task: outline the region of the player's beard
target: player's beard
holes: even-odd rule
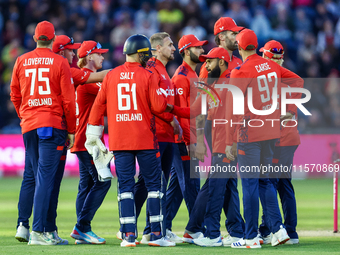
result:
[[[195,63],[201,63],[200,59],[199,61],[199,56],[195,55],[191,50],[192,49],[189,49],[190,55],[190,60],[194,62]]]
[[[221,70],[219,66],[217,64],[216,67],[209,72],[208,74],[208,78],[209,84],[211,84],[217,80],[219,79]]]
[[[232,50],[230,51],[234,51],[238,49],[238,45],[236,40],[234,43],[230,40],[227,38],[226,39],[226,45],[227,49]]]
[[[174,56],[173,53],[170,53],[170,54],[167,58],[168,61],[170,61],[174,60]]]
[[[139,53],[139,55],[138,55],[140,60],[140,64],[145,68],[149,59],[153,56],[152,55],[151,53],[147,54],[143,53]]]

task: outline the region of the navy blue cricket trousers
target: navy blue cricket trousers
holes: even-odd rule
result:
[[[215,166],[215,171],[209,174],[209,194],[204,221],[206,227],[205,236],[212,239],[220,236],[220,222],[222,207],[225,208],[225,214],[227,219],[229,234],[234,237],[243,237],[243,230],[242,226],[243,220],[240,214],[240,209],[237,186],[237,169],[236,171],[237,160],[233,161],[229,161],[225,156],[225,154],[214,154],[212,160],[212,166]],[[227,198],[227,204],[224,206],[224,202]],[[229,165],[235,168],[228,168]]]
[[[80,178],[78,188],[78,193],[76,202],[77,222],[76,226],[79,230],[83,232],[87,232],[91,231],[91,222],[96,212],[101,205],[111,185],[111,181],[101,182],[98,179],[98,175],[97,171],[93,162],[92,156],[86,151],[80,151],[75,153],[79,160],[79,172]]]
[[[264,195],[261,200],[265,214],[267,214],[271,232],[273,233],[277,232],[282,224],[282,220],[277,199],[276,191],[272,183],[268,177],[268,174],[262,174],[259,168],[261,164],[267,166],[272,164],[273,155],[275,146],[276,139],[261,141],[257,142],[245,143],[240,142],[237,144],[239,169],[242,182],[243,194],[243,202],[245,226],[245,239],[252,239],[257,237],[259,209],[259,196],[260,194],[259,189],[260,183]]]
[[[170,173],[170,182],[166,194],[167,198],[166,203],[166,228],[171,230],[172,226],[172,221],[176,215],[182,202],[183,198],[184,198],[188,211],[190,217],[190,215],[193,207],[197,196],[200,189],[200,181],[199,172],[195,172],[195,168],[199,163],[197,158],[189,158],[185,143],[174,144],[174,149],[173,166]]]
[[[289,171],[283,171],[279,172],[277,178],[272,178],[270,179],[277,190],[281,201],[284,217],[284,224],[286,228],[288,234],[290,238],[294,239],[298,239],[298,235],[296,231],[297,221],[297,214],[295,194],[294,188],[291,181],[292,177],[292,173],[291,171],[293,162],[294,154],[298,146],[275,146],[273,161],[274,161],[273,166],[286,166]],[[263,214],[262,219],[262,223],[260,226],[259,230],[262,236],[266,236],[270,234],[270,231],[266,220],[266,216],[267,215]],[[262,192],[260,192],[261,197]]]
[[[25,168],[23,176],[23,180],[21,186],[18,205],[18,218],[17,225],[18,227],[21,221],[25,227],[29,229],[29,218],[31,217],[33,208],[33,202],[35,190],[35,172],[32,167],[31,162],[26,151],[25,156]],[[47,217],[47,225],[44,231],[51,232],[58,229],[56,225],[57,210],[58,200],[61,182],[63,177],[66,159],[67,152],[67,148],[64,147],[62,155],[60,159],[57,171],[55,177],[55,182],[53,190],[51,195],[50,204]]]
[[[135,183],[135,179],[134,178],[136,170],[135,166],[137,158],[141,173],[143,177],[147,191],[159,193],[161,190],[161,183],[162,175],[160,155],[158,157],[159,151],[157,150],[142,150],[138,151],[114,151],[116,172],[118,179],[118,196],[123,197],[119,202],[120,220],[121,226],[120,230],[122,233],[135,232],[136,226],[135,201],[133,195]],[[158,219],[150,221],[151,232],[157,232],[161,231],[161,198],[149,197],[147,203],[147,217],[159,218]],[[131,194],[131,196],[127,195]]]
[[[35,178],[35,188],[33,202],[33,223],[32,230],[40,232],[50,232],[56,230],[55,227],[48,223],[49,213],[56,212],[55,208],[50,208],[52,192],[59,193],[60,184],[59,182],[58,188],[55,181],[60,159],[62,155],[67,135],[67,131],[53,128],[52,137],[45,139],[38,138],[37,129],[28,132],[23,135],[26,152],[33,171],[33,175]],[[52,203],[55,203],[57,200],[52,199]],[[57,204],[53,204],[56,208]],[[23,207],[27,209],[27,205]],[[60,180],[61,182],[62,174]]]
[[[167,225],[165,223],[166,221],[165,215],[166,209],[166,191],[170,173],[173,157],[173,143],[165,142],[159,142],[159,148],[161,160],[161,165],[163,173],[162,182],[162,191],[163,195],[162,200],[163,228]],[[135,185],[134,192],[135,203],[136,209],[136,218],[138,218],[143,205],[146,199],[148,194],[143,177],[141,173],[139,173],[138,180]],[[147,216],[146,222],[146,226],[144,230],[144,234],[149,234],[151,231],[149,219]]]
[[[236,173],[230,178],[225,180],[226,175],[219,176],[215,174],[215,176],[209,175],[205,183],[200,190],[198,195],[187,225],[185,229],[192,232],[200,232],[204,233],[209,229],[208,233],[214,232],[213,227],[218,230],[220,226],[214,218],[218,213],[211,214],[207,206],[209,199],[212,195],[212,199],[210,203],[210,207],[218,207],[222,205],[226,218],[225,225],[229,234],[234,237],[243,237],[244,227],[244,222],[240,214],[239,197],[237,186],[237,178]],[[217,153],[217,157],[213,156],[214,165],[218,164],[224,166],[230,163],[223,162],[224,155],[219,158]],[[220,235],[216,232],[215,234],[205,234],[213,238],[217,237]],[[218,193],[209,192],[211,186],[213,190],[219,187]],[[237,166],[237,161],[233,161],[229,164],[232,166]],[[223,198],[221,198],[221,193],[224,190]],[[224,182],[225,182],[224,188],[221,188]],[[210,184],[211,180],[213,184]],[[216,209],[212,210],[216,212]]]

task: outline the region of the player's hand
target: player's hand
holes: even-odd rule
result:
[[[234,161],[235,159],[235,158],[232,152],[232,146],[226,146],[225,152],[226,154],[226,156],[229,160]]]
[[[193,158],[196,157],[196,145],[194,144],[189,144],[191,145],[187,145],[187,147],[188,155]]]
[[[167,104],[167,106],[165,112],[171,112],[173,109],[174,108],[173,105],[169,104]]]
[[[68,134],[66,142],[67,146],[67,149],[71,149],[73,147],[75,139],[75,135],[73,134]]]
[[[292,113],[288,112],[287,111],[286,115],[281,115],[280,119],[281,121],[287,119],[292,119],[294,115]]]
[[[196,158],[202,162],[204,162],[204,157],[208,157],[207,150],[205,143],[197,143],[195,153]]]
[[[292,113],[288,112],[287,111],[286,115],[281,115],[280,119],[281,121],[286,120],[287,120],[288,123],[289,121],[289,120],[293,118],[294,116]],[[282,128],[285,128],[285,126],[282,126]]]
[[[183,131],[177,119],[174,117],[172,122],[171,123],[171,124],[174,129],[174,134],[177,134],[178,136],[178,137],[177,141],[181,141],[182,140],[183,132]]]
[[[232,146],[231,152],[234,157],[236,158],[237,156],[237,143],[234,142]]]

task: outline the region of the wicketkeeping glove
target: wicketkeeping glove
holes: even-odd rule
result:
[[[98,173],[98,177],[99,181],[105,182],[106,181],[110,181],[112,178],[113,180],[113,175],[111,173],[109,164],[114,155],[108,151],[105,152],[101,151],[97,145],[94,146],[93,147],[93,155],[92,155],[94,163]]]
[[[104,126],[95,126],[88,124],[87,125],[86,134],[86,138],[85,147],[91,156],[92,154],[93,156],[93,148],[95,145],[103,152],[107,152],[107,150],[105,146],[102,142],[100,138],[102,137],[103,129],[104,131]]]

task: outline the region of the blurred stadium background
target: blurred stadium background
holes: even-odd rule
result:
[[[113,68],[125,61],[122,51],[124,42],[131,34],[140,33],[150,36],[157,31],[165,31],[169,33],[176,46],[180,37],[185,34],[195,34],[200,40],[209,39],[209,44],[205,46],[206,52],[215,46],[213,28],[215,21],[222,16],[232,17],[240,25],[253,29],[258,36],[260,49],[269,39],[276,39],[285,46],[285,59],[284,66],[304,77],[315,81],[306,83],[306,88],[312,92],[312,99],[305,105],[313,115],[307,118],[301,114],[299,118],[299,130],[302,135],[302,143],[297,152],[295,164],[329,164],[339,157],[340,131],[340,60],[339,56],[340,42],[340,0],[227,0],[223,1],[201,0],[148,0],[144,1],[116,0],[0,0],[0,75],[0,173],[7,175],[22,172],[24,156],[21,136],[12,135],[21,133],[18,117],[9,97],[12,68],[17,57],[22,54],[35,48],[35,44],[32,38],[36,24],[42,20],[49,20],[55,25],[57,35],[64,34],[74,38],[77,43],[86,40],[96,40],[111,51],[105,55],[104,69]],[[177,50],[174,60],[167,65],[170,78],[182,60]],[[67,173],[77,172],[77,159],[72,155],[68,157]],[[77,65],[75,57],[73,65]]]

